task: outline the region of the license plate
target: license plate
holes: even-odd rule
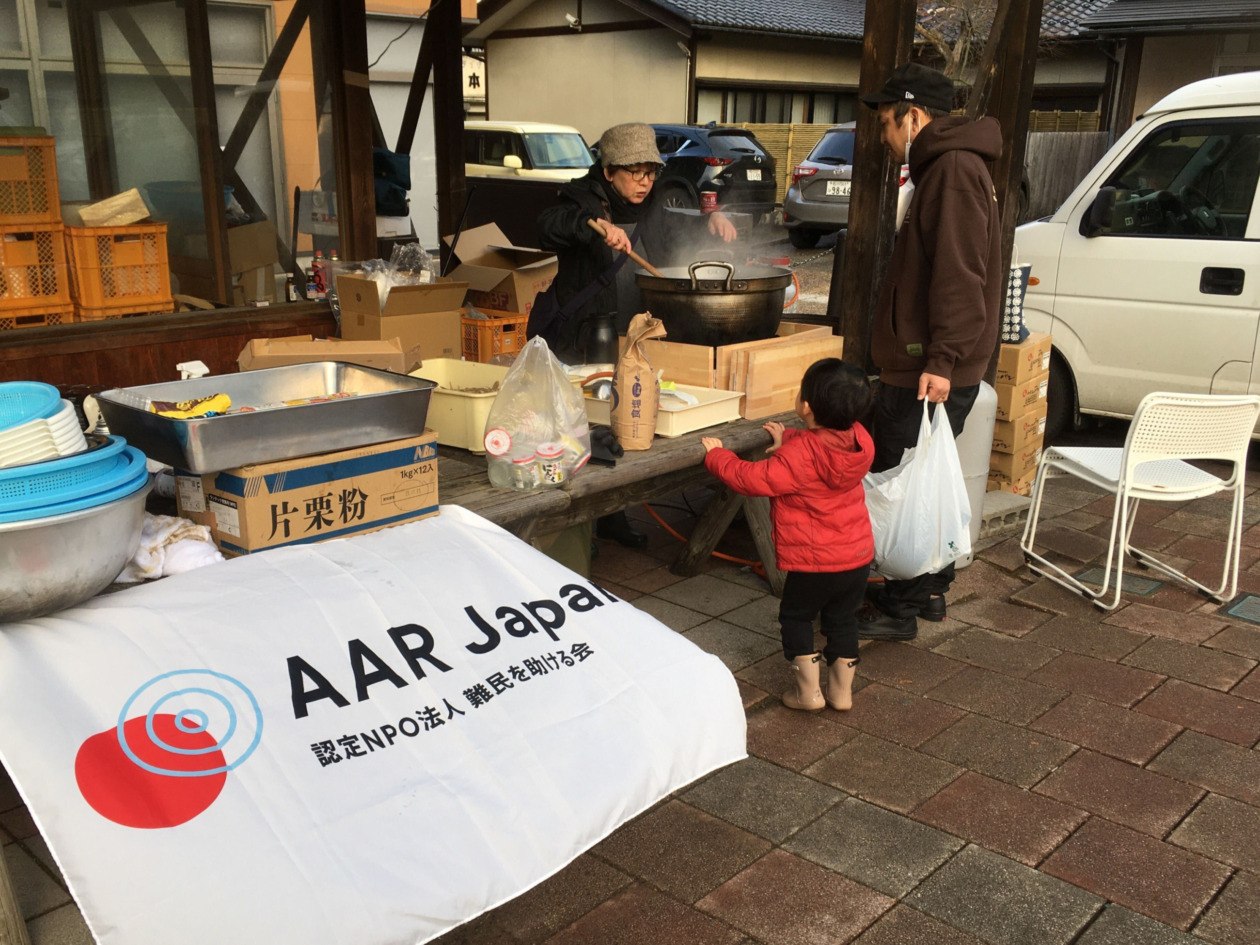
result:
[[[846,180],[828,180],[826,184],[825,192],[827,196],[850,196],[851,182]]]
[[[752,181],[760,181],[762,178],[762,171],[759,169],[749,169],[747,172],[747,180]]]

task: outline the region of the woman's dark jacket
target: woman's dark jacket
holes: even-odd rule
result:
[[[586,222],[590,219],[608,220],[620,227],[634,226],[632,238],[636,252],[657,266],[669,265],[677,239],[668,229],[687,224],[688,216],[669,213],[664,206],[656,203],[657,192],[654,188],[642,205],[631,205],[619,196],[605,178],[601,166],[595,163],[586,176],[575,179],[559,189],[558,203],[543,212],[538,221],[540,247],[557,254],[558,270],[554,283],[556,303],[562,307],[599,278],[605,282],[591,300],[572,313],[556,334],[547,333],[550,346],[558,353],[581,352],[584,322],[594,313],[617,311],[617,329],[623,334],[635,312],[619,310],[613,265],[623,255],[610,249]],[[624,266],[638,268],[633,262],[626,259]]]

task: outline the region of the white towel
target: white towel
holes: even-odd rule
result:
[[[135,583],[188,571],[224,560],[222,555],[213,544],[208,527],[196,524],[184,518],[146,513],[139,546],[132,559],[117,578],[115,583]]]

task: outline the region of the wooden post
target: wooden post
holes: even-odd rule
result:
[[[0,945],[30,945],[25,923],[14,893],[2,850],[0,850]]]
[[[859,103],[858,109],[851,198],[844,252],[835,257],[827,312],[845,338],[845,359],[868,369],[871,324],[880,284],[894,238],[898,165],[890,160],[880,139],[876,112]],[[896,66],[910,59],[916,14],[916,0],[866,0],[865,35],[859,88],[863,95],[877,90]]]
[[[435,143],[439,236],[453,234],[465,204],[467,190],[464,169],[463,140],[462,43],[460,6],[453,0],[441,0],[431,6],[425,31],[435,30],[436,52],[433,65]],[[448,246],[441,244],[442,270],[446,270],[450,254]]]
[[[1002,216],[1002,263],[1001,278],[1005,276],[1011,262],[1027,142],[1029,113],[1031,105],[1043,4],[1043,0],[1002,0],[1002,6],[1010,6],[996,48],[993,87],[989,95],[986,111],[998,120],[1001,126],[1004,146],[1002,155],[993,167],[992,173]],[[995,371],[998,348],[996,344],[987,377],[991,381]]]

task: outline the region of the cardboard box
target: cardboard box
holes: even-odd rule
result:
[[[1018,384],[999,383],[994,385],[997,396],[996,419],[1002,421],[1010,421],[1020,417],[1035,409],[1041,409],[1038,402],[1046,400],[1049,380],[1048,373],[1044,373]]]
[[[336,361],[356,364],[403,374],[406,369],[404,352],[398,339],[351,341],[335,338],[315,340],[310,334],[275,338],[258,338],[250,340],[237,358],[238,370],[244,371],[321,361]]]
[[[775,338],[717,346],[694,345],[664,340],[644,342],[648,358],[654,369],[664,370],[664,379],[687,385],[740,392],[745,394],[740,414],[746,419],[757,419],[793,409],[801,378],[806,368],[821,357],[842,357],[844,338],[832,334],[830,327],[782,322]]]
[[[1035,473],[1042,453],[1042,444],[1038,443],[1027,445],[1013,453],[991,452],[989,469],[1010,480],[1017,481]]]
[[[181,516],[209,526],[215,543],[226,556],[249,554],[272,548],[311,543],[366,532],[438,514],[438,471],[436,433],[427,430],[423,435],[369,446],[250,466],[200,476],[176,473],[177,507]]]
[[[1051,336],[1046,333],[1030,333],[1023,343],[1017,344],[1002,344],[1000,347],[995,379],[995,383],[1020,384],[1049,370],[1052,342]]]
[[[986,491],[1004,491],[1024,496],[1030,496],[1037,475],[1035,471],[1019,478],[1018,480],[1012,480],[995,471],[989,471]]]
[[[275,276],[275,267],[279,261],[276,228],[270,220],[263,221],[227,228],[230,267],[233,277],[233,302],[239,306],[259,301],[273,302],[278,298]]]
[[[460,233],[457,240],[450,236],[443,238],[453,248],[461,264],[450,274],[451,278],[468,283],[467,301],[470,305],[498,310],[527,313],[531,310],[535,296],[549,286],[557,273],[558,261],[554,255],[543,250],[513,246],[495,223],[490,223]]]
[[[108,227],[123,226],[150,219],[150,210],[137,187],[97,202],[84,204],[75,204],[63,208],[63,221],[70,225],[79,225],[93,227]]]
[[[374,340],[398,338],[409,360],[408,370],[418,361],[434,358],[460,358],[462,353],[461,304],[469,283],[448,280],[422,285],[392,287],[382,307],[376,282],[362,276],[343,274],[337,276],[341,337],[351,340]]]
[[[1013,453],[1028,445],[1041,444],[1043,440],[1047,415],[1047,401],[1039,400],[1025,413],[1011,421],[996,421],[994,427],[993,450],[998,452]]]

